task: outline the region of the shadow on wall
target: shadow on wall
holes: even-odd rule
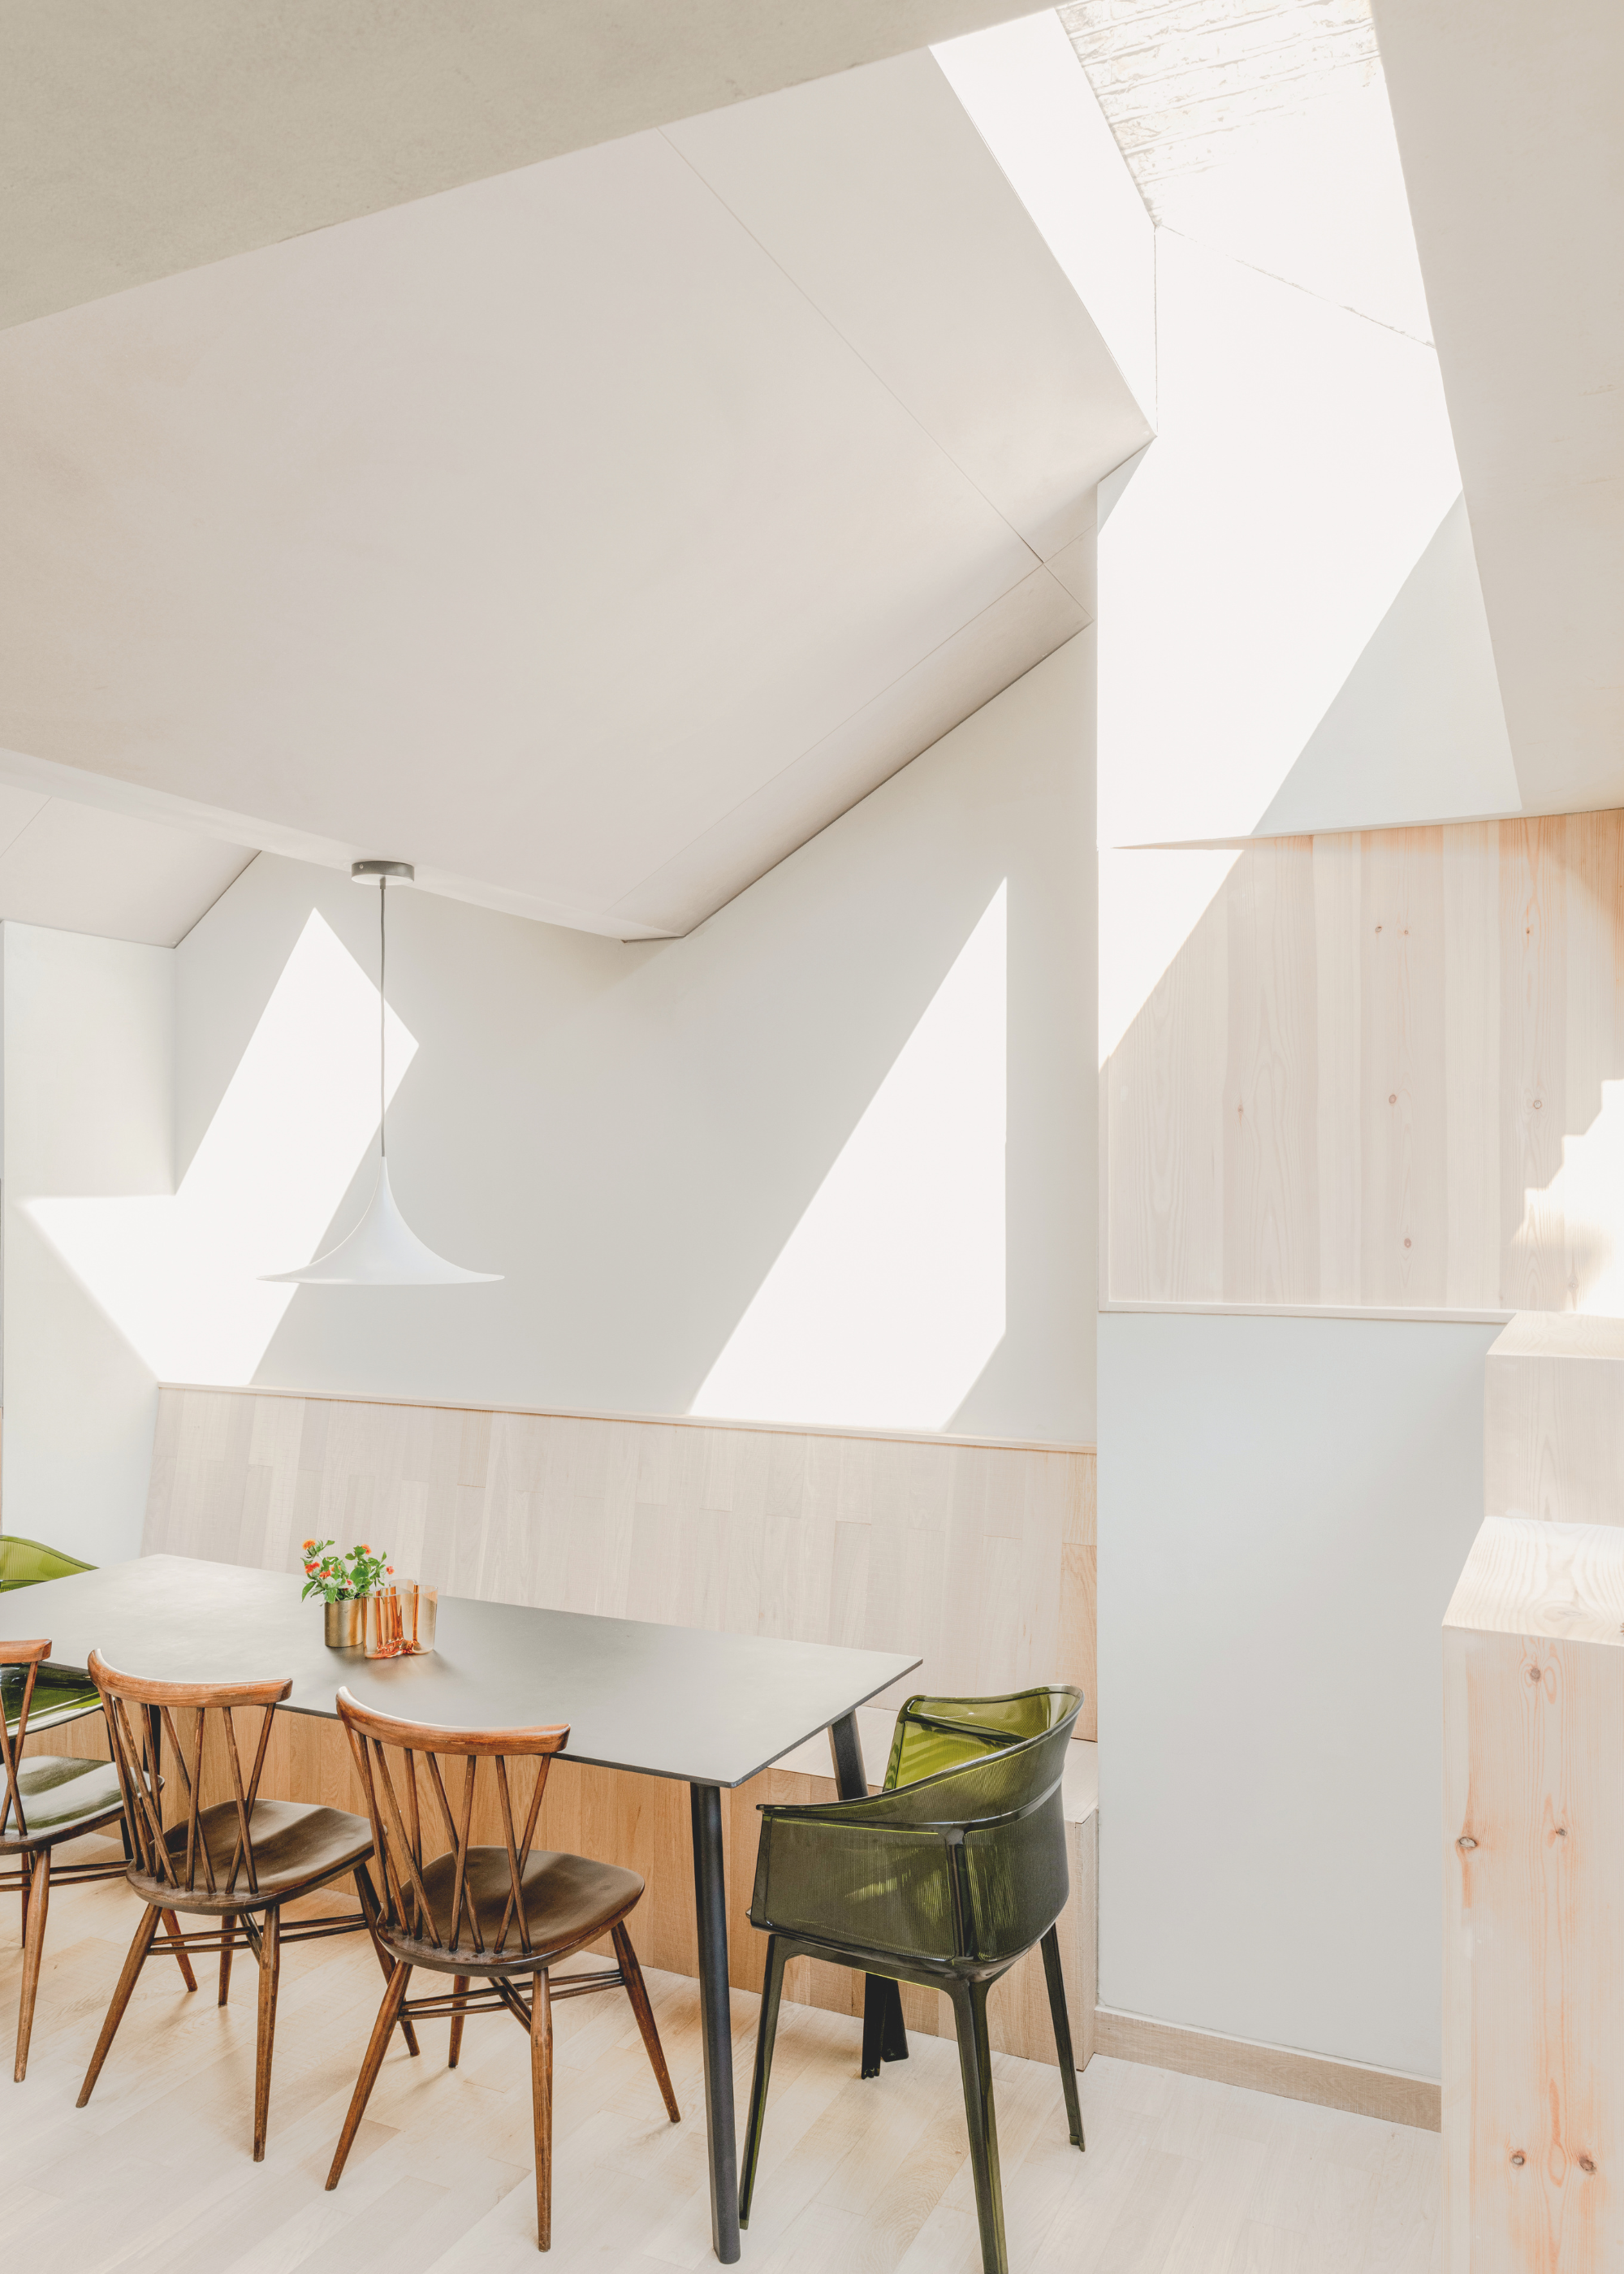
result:
[[[1617,1310],[1624,1299],[1624,815],[1616,812],[1271,840],[1239,854],[1206,912],[1104,1065],[1109,1292],[1113,1300],[1481,1309]],[[1150,852],[1116,857],[1154,873],[1191,855]]]

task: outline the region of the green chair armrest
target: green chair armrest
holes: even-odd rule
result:
[[[24,1587],[91,1570],[96,1567],[73,1558],[41,1542],[16,1534],[0,1533],[0,1592]]]

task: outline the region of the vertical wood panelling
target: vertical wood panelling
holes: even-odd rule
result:
[[[1443,1006],[1444,900],[1440,831],[1383,832],[1366,843],[1363,869],[1360,978],[1362,1007],[1361,1279],[1363,1299],[1382,1305],[1437,1307],[1444,1302],[1447,1273],[1444,1156],[1447,1141]]]
[[[1550,1189],[1560,1168],[1566,1103],[1566,821],[1560,819],[1504,825],[1501,833],[1502,937],[1506,948],[1501,993],[1502,1222],[1507,1236],[1502,1254],[1501,1285],[1513,1308],[1536,1310],[1569,1308],[1566,1241],[1560,1193]]]
[[[1492,1309],[1500,1306],[1500,1133],[1498,1113],[1473,1109],[1473,1101],[1493,1101],[1500,1096],[1500,923],[1499,872],[1499,825],[1485,823],[1440,831],[1444,903],[1443,975],[1444,995],[1443,1047],[1447,1101],[1460,1101],[1447,1111],[1445,1139],[1445,1306],[1452,1308]]]
[[[1299,1302],[1320,1280],[1314,1035],[1316,935],[1310,840],[1281,840],[1251,863],[1226,897],[1229,922],[1227,1039],[1223,1149],[1224,1294],[1230,1300],[1237,1280],[1265,1291],[1264,1301]]]
[[[1315,1028],[1318,1040],[1314,1141],[1317,1158],[1320,1205],[1320,1274],[1317,1290],[1303,1298],[1350,1306],[1357,1301],[1359,1284],[1362,1169],[1361,1066],[1362,1047],[1358,964],[1364,931],[1357,840],[1337,835],[1310,840],[1314,910]]]
[[[1105,1292],[1109,1301],[1555,1311],[1581,1307],[1591,1290],[1616,1307],[1624,1291],[1624,1128],[1593,1127],[1606,1111],[1624,1118],[1624,813],[1605,813],[1272,840],[1248,847],[1103,1070]]]
[[[162,1389],[143,1547],[288,1570],[306,1536],[386,1546],[395,1563],[459,1594],[734,1631],[918,1653],[924,1664],[886,1703],[917,1687],[969,1695],[1058,1678],[1078,1681],[1087,1698],[1079,1736],[1094,1735],[1094,1463],[1090,1452],[412,1405],[201,1389]]]

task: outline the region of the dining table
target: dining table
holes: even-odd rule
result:
[[[33,1585],[11,1615],[51,1644],[50,1665],[82,1670],[94,1648],[117,1669],[154,1679],[221,1682],[274,1677],[292,1683],[283,1711],[336,1720],[335,1692],[343,1685],[365,1706],[444,1727],[515,1728],[569,1724],[568,1747],[556,1758],[683,1781],[689,1787],[712,2238],[720,2262],[738,2261],[740,2240],[721,1798],[809,1739],[828,1731],[837,1785],[843,1798],[868,1791],[856,1710],[916,1668],[918,1656],[442,1595],[433,1652],[387,1660],[325,1645],[321,1601],[302,1600],[300,1575],[184,1556],[156,1554]]]

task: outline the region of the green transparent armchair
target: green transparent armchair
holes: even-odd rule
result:
[[[36,1668],[29,1715],[29,1729],[35,1735],[101,1710],[99,1695],[86,1673],[45,1665]],[[17,1535],[0,1533],[0,1593],[95,1569],[40,1541]],[[8,1728],[15,1732],[21,1706],[25,1671],[19,1666],[0,1666],[0,1702]]]
[[[1071,2140],[1081,2150],[1084,2138],[1056,1924],[1070,1891],[1061,1780],[1082,1693],[1071,1687],[1047,1687],[991,1698],[911,1698],[899,1712],[883,1791],[835,1803],[763,1807],[751,1920],[770,1936],[741,2188],[741,2225],[748,2223],[760,2149],[785,1967],[802,1954],[857,1969],[870,1977],[866,1999],[864,2074],[906,2053],[898,1983],[912,1982],[947,1993],[954,2009],[986,2274],[1008,2274],[986,2008],[989,1987],[1035,1944],[1041,1943]]]

